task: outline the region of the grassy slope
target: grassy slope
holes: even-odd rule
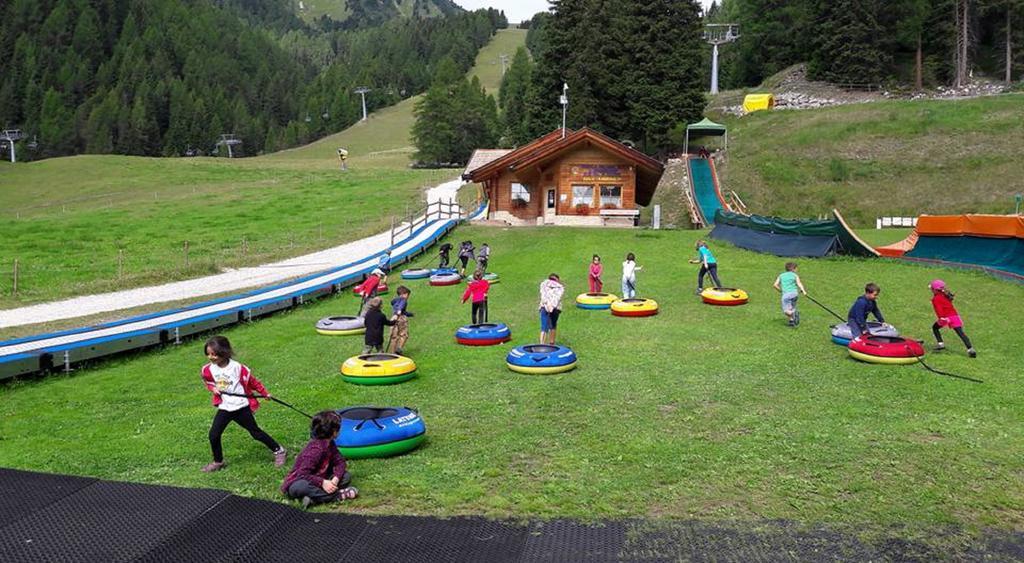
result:
[[[498,31],[496,35],[489,44],[485,46],[478,52],[474,67],[470,75],[476,75],[487,92],[491,94],[497,98],[502,78],[502,72],[501,55],[508,55],[509,65],[518,47],[525,47],[525,41],[527,30],[515,28],[511,28]]]
[[[409,137],[416,97],[370,115],[367,121],[305,146],[251,159],[166,159],[95,155],[55,159],[16,165],[0,163],[0,218],[8,222],[0,241],[0,307],[15,307],[24,304],[193,277],[218,271],[222,268],[258,264],[346,242],[387,228],[389,209],[402,213],[421,204],[423,187],[456,177],[457,171],[408,169],[413,150]],[[487,62],[525,42],[525,32],[506,29],[481,51],[481,68],[475,68],[486,88],[496,91],[500,81],[500,63],[496,69]],[[350,150],[349,173],[340,175],[335,151],[340,146]],[[20,261],[19,295],[12,297],[10,270],[14,257]],[[118,280],[118,249],[125,250],[125,275]],[[190,241],[190,265],[184,266],[183,241]],[[240,252],[245,237],[250,251]]]
[[[1020,117],[1024,94],[951,101],[890,101],[805,111],[758,112],[745,117],[724,120],[731,130],[729,164],[721,172],[726,187],[737,191],[754,212],[792,217],[815,216],[837,206],[850,221],[860,226],[873,225],[876,216],[977,212],[992,213],[1013,212],[1013,194],[1024,191],[1024,162],[1018,157],[1024,140],[1024,122]]]
[[[584,229],[507,230],[461,229],[456,237],[491,243],[502,282],[491,291],[491,319],[511,324],[515,345],[535,341],[537,282],[550,271],[560,272],[569,283],[559,339],[580,354],[580,368],[562,376],[528,376],[511,373],[503,365],[508,346],[472,350],[452,343],[453,330],[469,319],[469,307],[458,305],[458,290],[412,282],[412,339],[408,349],[419,365],[420,377],[403,385],[375,388],[341,383],[336,367],[361,347],[360,339],[318,337],[311,329],[318,317],[353,311],[356,302],[347,294],[228,331],[241,360],[251,365],[275,394],[307,410],[365,404],[418,406],[428,424],[429,444],[409,456],[352,463],[362,497],[344,509],[372,513],[603,517],[643,516],[738,520],[783,518],[805,523],[836,522],[869,532],[877,526],[902,525],[910,536],[950,524],[1020,529],[1024,522],[1022,392],[1013,367],[1024,362],[1024,337],[1005,313],[1024,299],[1024,288],[974,273],[938,270],[894,262],[842,259],[802,260],[800,272],[811,293],[840,311],[869,279],[882,284],[881,309],[907,333],[924,338],[933,319],[925,283],[939,274],[949,282],[981,356],[969,361],[953,336],[948,353],[928,355],[935,367],[984,379],[983,386],[933,375],[915,366],[873,366],[855,362],[827,339],[831,318],[805,300],[799,329],[785,328],[771,283],[783,260],[716,245],[724,282],[748,289],[752,303],[735,309],[704,306],[690,293],[694,268],[683,263],[699,231],[634,232]],[[205,434],[213,411],[195,373],[203,361],[198,340],[187,344],[113,360],[66,377],[57,375],[0,388],[0,458],[13,467],[159,483],[225,488],[240,494],[273,499],[284,471],[271,468],[269,454],[236,427],[224,437],[229,469],[209,477],[197,471],[209,458]],[[649,319],[621,319],[573,308],[571,296],[583,290],[586,263],[593,250],[605,255],[611,287],[618,273],[617,257],[634,250],[640,258],[640,293],[659,299],[663,314]],[[262,425],[294,452],[307,437],[306,420],[271,404],[258,413]]]

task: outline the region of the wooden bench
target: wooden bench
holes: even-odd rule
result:
[[[607,225],[609,220],[618,219],[616,218],[630,219],[635,227],[638,225],[640,212],[638,209],[601,209],[599,213],[603,224]]]

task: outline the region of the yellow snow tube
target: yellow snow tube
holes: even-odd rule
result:
[[[743,289],[729,288],[719,288],[715,287],[706,289],[701,293],[701,297],[704,303],[722,306],[733,306],[746,304],[749,298],[747,293]]]
[[[584,309],[608,309],[612,303],[617,300],[617,296],[607,293],[581,293],[576,298],[577,307]]]
[[[611,305],[611,311],[614,316],[629,317],[640,317],[657,315],[659,306],[657,302],[652,299],[632,298],[615,300]]]
[[[394,354],[366,354],[352,357],[345,361],[341,368],[343,380],[351,383],[367,385],[373,385],[397,383],[409,380],[415,376],[416,364],[412,359]]]

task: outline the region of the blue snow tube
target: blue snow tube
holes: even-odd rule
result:
[[[510,351],[506,359],[508,368],[519,373],[536,374],[552,374],[565,372],[576,368],[577,356],[570,348],[562,346],[542,344],[532,344],[517,347]]]
[[[338,437],[335,442],[344,457],[351,459],[378,457],[388,457],[408,452],[419,446],[425,439],[425,425],[417,411],[404,407],[390,407],[358,406],[337,411],[341,419],[341,426]]]
[[[458,343],[463,345],[472,346],[489,346],[503,343],[511,340],[511,329],[504,323],[483,323],[481,324],[471,324],[460,327],[456,332],[455,336]]]
[[[441,268],[433,269],[429,270],[430,275],[446,275],[457,274],[458,270],[454,268],[447,267],[445,268]]]

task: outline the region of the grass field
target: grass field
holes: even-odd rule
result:
[[[984,380],[983,385],[934,375],[917,366],[875,366],[856,362],[827,338],[831,317],[804,299],[800,328],[786,328],[771,284],[783,260],[715,244],[724,283],[748,289],[753,299],[744,307],[715,309],[692,296],[694,267],[684,263],[699,233],[569,229],[461,229],[453,237],[492,244],[492,267],[503,277],[491,292],[491,320],[509,323],[517,345],[537,340],[537,283],[553,270],[569,283],[558,339],[580,355],[580,368],[560,376],[526,376],[508,372],[503,362],[510,345],[472,350],[453,343],[454,329],[469,321],[469,307],[458,303],[459,290],[411,282],[412,337],[407,353],[419,363],[419,377],[405,384],[375,389],[342,383],[337,366],[360,349],[361,339],[320,337],[311,328],[319,317],[354,312],[355,301],[347,294],[227,331],[238,352],[276,395],[308,411],[362,404],[414,406],[426,419],[429,441],[422,449],[400,458],[352,462],[361,498],[344,509],[367,513],[598,518],[635,516],[750,521],[781,518],[808,524],[850,525],[865,534],[881,526],[903,526],[908,536],[931,535],[931,541],[957,541],[947,527],[1019,529],[1024,523],[1022,393],[1015,367],[1024,362],[1024,337],[1010,314],[1024,298],[1024,288],[970,272],[940,270],[882,260],[826,259],[801,261],[800,272],[811,294],[842,313],[868,280],[882,284],[881,309],[905,334],[925,338],[933,319],[926,282],[942,276],[953,289],[980,357],[970,361],[955,337],[946,336],[950,351],[927,356],[934,367]],[[274,499],[284,471],[272,468],[268,452],[235,427],[224,436],[228,468],[212,476],[198,472],[209,456],[206,434],[213,410],[196,374],[204,361],[197,341],[107,361],[68,376],[56,375],[0,387],[0,458],[10,467],[155,483],[224,488],[243,495]],[[585,267],[592,251],[605,255],[608,288],[617,292],[618,262],[627,250],[638,254],[640,294],[658,299],[662,313],[650,319],[621,319],[572,307],[572,296],[584,290]],[[274,404],[259,411],[262,426],[295,453],[308,433],[306,420]]]
[[[469,74],[477,76],[485,90],[497,99],[503,75],[502,70],[501,55],[507,55],[509,65],[519,47],[525,47],[526,29],[510,28],[498,31],[493,39],[478,52],[473,69]]]
[[[1016,94],[963,100],[937,101],[888,101],[803,111],[758,112],[742,118],[726,118],[730,139],[728,163],[719,170],[725,187],[736,191],[751,208],[751,212],[789,217],[814,217],[836,206],[858,227],[873,225],[876,216],[915,216],[922,213],[1011,213],[1014,208],[1014,194],[1024,192],[1024,162],[1018,157],[1024,140],[1024,120],[1019,119],[1024,95]]]

